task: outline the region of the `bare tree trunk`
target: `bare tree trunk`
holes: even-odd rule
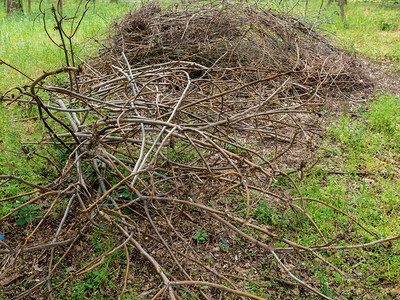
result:
[[[343,24],[345,28],[348,28],[348,24],[347,23],[344,9],[345,1],[346,0],[338,0],[338,3],[340,8],[340,12]]]
[[[11,14],[15,12],[23,12],[22,3],[22,1],[20,0],[7,0],[7,14]]]
[[[309,0],[306,0],[305,7],[305,17],[307,15],[308,5],[309,4]]]
[[[29,15],[31,12],[31,0],[27,0],[27,8]]]
[[[322,9],[323,8],[324,0],[321,0],[321,3],[319,8],[318,15],[317,19],[319,20]]]

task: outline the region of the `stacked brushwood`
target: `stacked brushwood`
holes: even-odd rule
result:
[[[150,3],[130,13],[120,22],[113,26],[112,34],[99,54],[79,67],[65,67],[42,75],[16,97],[11,97],[11,90],[3,95],[2,100],[35,103],[46,132],[37,147],[56,149],[66,157],[57,163],[54,155],[47,160],[58,172],[58,178],[46,185],[31,184],[12,174],[1,176],[5,180],[18,180],[33,187],[29,200],[0,220],[9,223],[14,212],[31,203],[42,204],[44,214],[24,241],[10,241],[0,254],[14,259],[22,253],[34,253],[39,250],[42,259],[47,265],[34,284],[19,296],[25,296],[31,293],[50,293],[70,279],[84,274],[102,263],[107,256],[122,250],[127,267],[121,282],[121,296],[127,290],[128,277],[139,257],[154,267],[162,284],[152,279],[148,297],[178,299],[190,294],[209,299],[225,299],[230,293],[255,299],[262,299],[247,292],[244,276],[232,276],[236,267],[246,265],[250,258],[243,257],[243,251],[251,249],[263,257],[277,261],[280,268],[289,274],[291,282],[328,299],[317,287],[307,283],[280,259],[282,255],[307,252],[344,276],[320,251],[348,246],[335,246],[334,236],[325,236],[306,211],[306,201],[314,201],[335,208],[317,199],[303,198],[292,176],[282,169],[293,167],[301,178],[313,164],[307,162],[313,146],[313,135],[321,129],[318,113],[331,95],[369,88],[368,80],[352,56],[333,45],[310,25],[298,19],[253,5],[225,2],[179,5],[163,10],[158,4]],[[79,270],[61,267],[76,254],[76,245],[87,241],[86,236],[94,231],[113,241],[112,247],[93,258]],[[290,220],[291,226],[270,222],[261,222],[257,212],[261,205],[266,206],[272,214]],[[72,86],[64,87],[50,84],[52,78],[61,73],[69,73],[74,80]],[[305,230],[312,236],[317,236],[311,246],[299,244],[294,235]],[[55,225],[49,238],[40,237],[40,228],[50,223]],[[348,220],[365,235],[374,235],[349,215]],[[54,214],[57,204],[66,199],[61,213]],[[63,274],[66,279],[56,284],[50,280]],[[10,260],[3,260],[3,270],[8,270]],[[349,242],[356,239],[347,232]],[[295,197],[289,190],[297,190]]]

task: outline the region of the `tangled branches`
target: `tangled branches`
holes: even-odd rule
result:
[[[347,55],[334,47],[309,27],[297,20],[252,6],[224,2],[205,7],[186,8],[163,11],[153,3],[133,12],[118,27],[119,33],[112,37],[110,44],[96,59],[77,68],[65,67],[42,75],[16,98],[9,97],[11,90],[3,94],[2,100],[35,102],[41,120],[47,130],[40,144],[44,148],[53,147],[65,156],[60,162],[48,151],[48,161],[59,174],[54,181],[44,186],[25,182],[11,173],[0,177],[5,180],[16,180],[32,186],[33,191],[26,194],[30,199],[0,219],[4,223],[16,211],[32,203],[42,203],[46,210],[24,241],[17,247],[2,242],[1,254],[13,259],[3,259],[6,271],[23,252],[46,251],[46,268],[38,282],[16,298],[25,296],[46,285],[48,295],[72,278],[86,274],[115,252],[122,251],[125,256],[126,268],[119,298],[125,294],[133,256],[138,254],[154,267],[162,283],[161,288],[156,282],[149,293],[153,298],[180,298],[189,291],[198,298],[215,299],[229,293],[254,299],[263,299],[245,291],[244,277],[228,275],[230,270],[224,270],[216,257],[223,257],[238,265],[247,262],[239,250],[234,259],[226,249],[256,248],[263,256],[276,261],[295,283],[326,299],[330,299],[290,270],[281,255],[307,252],[343,276],[347,276],[318,251],[367,246],[363,245],[342,246],[334,244],[339,240],[324,235],[306,210],[306,201],[316,201],[344,215],[368,235],[375,235],[352,217],[323,201],[303,197],[293,178],[283,170],[288,166],[295,167],[301,177],[312,165],[303,162],[309,157],[295,158],[294,153],[313,147],[311,137],[318,129],[318,111],[328,93],[358,89],[366,81]],[[94,231],[112,238],[115,244],[92,259],[79,270],[70,271],[60,283],[52,280],[61,273],[60,266],[70,258],[76,246],[86,234]],[[63,72],[79,74],[77,88],[51,85],[49,79]],[[292,227],[262,220],[258,214],[260,206],[289,219]],[[307,230],[318,235],[310,247],[296,241],[295,233],[302,228],[307,223]],[[34,238],[49,221],[54,224],[50,239],[40,242]],[[62,215],[54,216],[55,207],[65,199]],[[290,196],[288,185],[297,192],[297,196]],[[207,255],[215,257],[213,265],[207,260]],[[288,181],[287,185],[281,185],[282,179]]]

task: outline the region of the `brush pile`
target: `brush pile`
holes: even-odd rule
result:
[[[131,284],[131,274],[142,265],[150,264],[155,272],[142,297],[181,299],[189,298],[226,299],[230,294],[257,299],[263,298],[248,292],[249,269],[267,261],[276,260],[286,285],[300,290],[302,297],[311,291],[326,299],[316,286],[307,283],[307,270],[299,275],[289,261],[310,259],[307,253],[343,275],[321,251],[347,247],[334,245],[348,224],[332,229],[332,236],[325,236],[307,213],[307,201],[318,201],[322,205],[332,206],[316,199],[304,199],[300,193],[293,175],[304,176],[312,166],[313,135],[321,130],[319,114],[327,98],[371,87],[352,56],[334,46],[308,24],[292,17],[252,5],[225,1],[216,3],[179,5],[165,11],[152,2],[134,11],[113,27],[111,36],[98,56],[79,67],[65,67],[43,75],[32,83],[27,91],[20,89],[17,98],[11,96],[11,91],[3,94],[2,100],[35,102],[46,133],[36,148],[55,149],[65,158],[59,160],[48,151],[48,161],[58,173],[57,178],[47,186],[30,183],[12,174],[2,175],[1,180],[15,180],[33,187],[29,199],[2,218],[0,222],[13,223],[13,213],[32,202],[41,206],[45,214],[34,222],[26,239],[1,242],[1,277],[12,276],[21,253],[42,264],[32,284],[17,297],[36,293],[44,295],[53,293],[68,281],[92,270],[116,252],[124,259],[125,271],[121,273],[120,298]],[[68,267],[94,232],[110,242],[112,246],[89,260],[79,269]],[[349,215],[348,220],[357,230],[346,233],[348,242],[359,242],[359,234],[374,235]],[[74,80],[71,87],[50,86],[50,79],[60,73],[69,73]],[[314,240],[303,245],[297,242],[296,234],[306,230]],[[46,238],[39,234],[42,227],[46,228]],[[53,282],[62,275],[63,282]],[[40,150],[29,153],[33,157]]]

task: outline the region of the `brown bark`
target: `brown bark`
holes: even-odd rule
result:
[[[344,9],[345,1],[346,0],[338,0],[338,3],[340,8],[340,12],[343,24],[346,29],[348,27],[347,23]]]
[[[22,5],[22,1],[20,0],[7,0],[7,14],[11,14],[15,12],[23,12]]]

